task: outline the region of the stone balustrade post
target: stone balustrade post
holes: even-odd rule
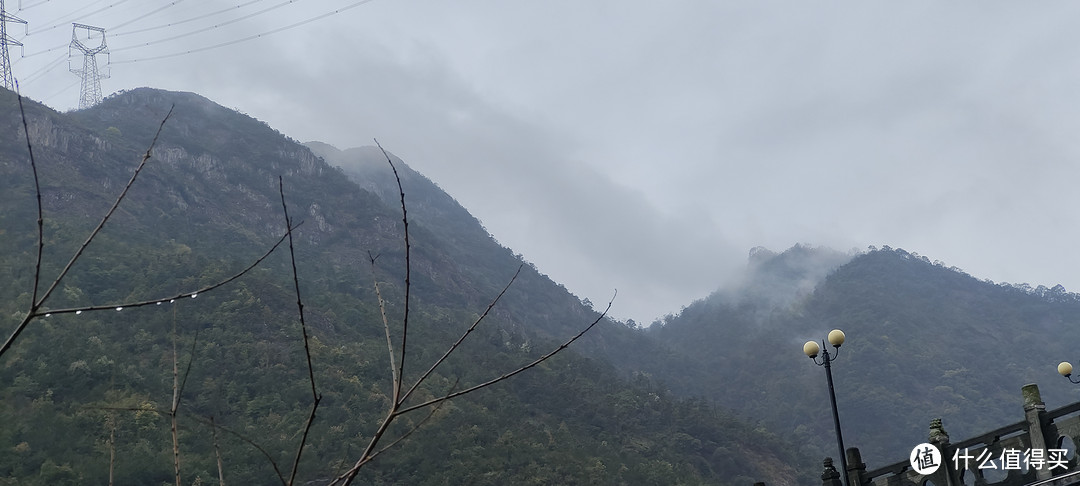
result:
[[[861,454],[858,448],[852,447],[847,449],[847,462],[848,472],[847,470],[848,484],[851,486],[866,486],[866,464],[862,461]]]
[[[1022,388],[1025,416],[1027,422],[1031,449],[1040,449],[1045,450],[1056,447],[1056,440],[1048,443],[1044,430],[1047,424],[1045,404],[1041,399],[1041,394],[1036,384],[1026,384]],[[1053,473],[1046,468],[1036,468],[1036,476],[1038,480],[1050,479]]]
[[[833,465],[833,461],[831,457],[826,457],[824,460],[824,470],[821,476],[822,482],[822,486],[844,486],[840,478],[840,474]]]

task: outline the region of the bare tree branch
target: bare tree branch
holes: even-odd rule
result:
[[[177,300],[185,298],[195,298],[200,294],[208,292],[240,278],[252,270],[273,253],[288,237],[288,232],[285,232],[273,246],[251,264],[236,274],[216,283],[191,291],[164,298],[126,303],[68,308],[41,310],[34,314],[28,315],[27,319],[58,314],[74,313],[78,314],[83,312],[114,309],[135,308],[150,305],[159,305],[163,303],[172,303]],[[288,231],[293,230],[302,225],[302,221]]]
[[[175,399],[175,403],[174,408],[178,409],[180,404],[181,399],[187,380],[190,375],[190,371],[194,360],[196,347],[199,335],[199,329],[196,328],[189,356],[189,360],[179,387],[179,392]]]
[[[307,420],[301,440],[294,461],[290,478],[288,482],[288,486],[293,486],[298,470],[303,450],[310,430],[316,415],[316,411],[321,401],[322,396],[317,396],[314,400],[311,411]]]
[[[169,410],[170,428],[172,441],[175,482],[175,486],[181,486],[179,445],[176,415],[180,400],[180,392],[178,368],[177,336],[176,327],[176,317],[178,306],[173,306],[172,311],[172,340],[173,362],[172,372],[173,378],[173,395]]]
[[[213,420],[209,420],[198,417],[192,417],[198,421],[207,424],[216,429],[221,430],[230,434],[253,447],[257,450],[269,461],[275,472],[282,486],[288,486],[286,481],[281,471],[276,462],[273,458],[266,450],[253,440],[241,434],[226,427],[216,424]]]
[[[108,482],[109,486],[113,486],[115,457],[115,441],[116,423],[114,414],[110,413],[107,418],[107,422],[110,426],[109,447],[110,456],[109,465],[109,480]]]
[[[189,359],[182,379],[179,378],[178,369],[178,358],[177,345],[178,335],[176,327],[176,317],[178,306],[173,306],[172,342],[173,348],[173,396],[169,412],[174,460],[174,469],[176,486],[181,486],[180,463],[180,454],[177,421],[177,416],[183,393],[194,359],[198,336],[198,329],[196,329],[195,336],[192,343]]]
[[[302,332],[305,353],[306,357],[313,400],[317,403],[319,400],[314,377],[304,311],[300,290],[293,241],[293,233],[291,221],[289,216],[283,188],[283,181],[281,176],[279,176],[279,191],[281,198],[282,206],[287,228],[290,228],[286,234],[288,238],[290,259],[292,269],[298,309]]]
[[[298,473],[299,465],[309,432],[313,424],[322,397],[317,393],[304,311],[300,289],[293,242],[292,229],[287,232],[289,243],[289,252],[292,269],[298,309],[301,326],[304,347],[310,382],[313,401],[312,408],[305,425],[301,440],[296,453],[288,485],[292,486]],[[287,227],[292,228],[284,192],[282,179],[279,175],[279,191],[284,215]]]
[[[38,208],[38,254],[35,269],[33,295],[30,308],[27,314],[9,337],[0,348],[0,357],[6,352],[29,323],[37,314],[39,308],[55,289],[85,249],[109,219],[145,165],[148,159],[164,124],[172,113],[172,108],[161,123],[145,155],[129,181],[110,209],[43,294],[38,298],[38,287],[40,283],[41,269],[41,261],[44,243],[43,236],[43,220],[41,202],[41,192],[30,140],[21,94],[18,98],[33,171]]]
[[[369,461],[389,449],[408,438],[429,420],[434,416],[445,402],[441,402],[431,409],[428,414],[411,428],[399,437],[374,453],[368,458]],[[449,389],[451,393],[458,385],[458,381],[457,378]]]
[[[331,485],[336,484],[340,481],[346,480],[347,476],[356,472],[366,464],[378,456],[406,439],[421,427],[431,418],[435,415],[445,402],[437,403],[435,407],[431,408],[428,414],[411,428],[399,437],[379,450],[372,453],[355,465],[348,471],[339,475]],[[458,380],[456,380],[450,388],[450,391],[457,387]]]
[[[212,440],[217,461],[217,465],[219,474],[219,486],[225,486],[224,472],[223,461],[216,434],[217,428],[212,415],[211,415],[210,420],[212,436]]]
[[[193,291],[166,298],[115,305],[90,306],[48,310],[42,310],[41,308],[86,249],[111,217],[130,189],[150,158],[166,122],[172,115],[175,104],[162,120],[147,150],[123,190],[114,201],[112,206],[45,291],[39,297],[42,257],[44,245],[43,228],[42,198],[36,163],[29,135],[28,125],[21,95],[17,95],[33,175],[38,214],[38,248],[34,272],[31,304],[29,310],[10,335],[0,347],[0,356],[7,352],[33,319],[53,314],[76,313],[99,310],[156,305],[189,297],[194,298],[200,293],[209,291],[226,284],[244,275],[260,263],[282,243],[288,232],[267,252],[242,271],[218,283]]]
[[[375,263],[379,255],[372,257],[369,251],[369,259],[371,264],[373,285],[376,293],[377,299],[387,341],[388,352],[390,359],[390,363],[392,383],[396,386],[399,382],[398,375],[398,371],[395,362],[396,358],[394,353],[391,333],[386,312],[385,302],[382,296],[377,277]]]
[[[16,92],[20,111],[21,118],[33,176],[37,206],[37,252],[31,302],[31,314],[35,310],[38,304],[37,298],[40,281],[41,267],[44,244],[43,231],[43,214],[41,193],[37,168],[29,133],[28,124],[22,98],[17,81],[15,81]]]
[[[410,305],[411,277],[411,244],[409,234],[407,211],[405,201],[405,195],[399,174],[389,155],[375,139],[376,144],[392,168],[399,191],[400,203],[402,209],[403,235],[405,245],[406,263],[405,292],[404,300],[403,325],[401,339],[400,360],[398,364],[398,371],[393,390],[393,402],[398,405],[400,401],[406,354],[406,348],[408,332]]]
[[[196,421],[210,426],[215,430],[220,430],[228,433],[250,445],[262,454],[266,458],[273,468],[282,486],[287,486],[287,483],[276,462],[270,454],[265,449],[252,439],[240,433],[218,424],[212,418],[206,419],[196,416],[190,417]],[[122,411],[149,412],[164,416],[168,416],[168,412],[159,410],[152,408],[128,407],[85,407],[83,408],[110,411]]]
[[[142,171],[149,159],[166,122],[172,115],[175,105],[173,105],[160,124],[146,152],[125,187],[101,220],[83,243],[78,249],[38,301],[34,303],[35,310],[47,299],[56,288],[85,250],[101,230],[114,213]]]
[[[273,458],[265,449],[252,439],[240,433],[218,424],[212,418],[206,419],[196,416],[190,417],[196,421],[210,426],[215,430],[221,430],[230,434],[250,445],[262,454],[266,458],[273,468],[282,486],[288,486],[281,471],[276,462]],[[147,412],[154,413],[161,416],[169,416],[171,412],[159,410],[155,408],[133,407],[100,407],[88,406],[81,408],[89,410],[118,411],[139,412]]]
[[[404,226],[405,254],[406,268],[404,313],[402,323],[402,339],[400,359],[393,377],[393,398],[386,416],[374,433],[357,462],[347,471],[331,481],[330,486],[349,486],[362,468],[376,456],[399,442],[416,430],[434,414],[434,410],[413,428],[390,444],[376,452],[375,448],[396,418],[405,413],[433,405],[439,407],[448,400],[481,389],[512,377],[543,362],[567,347],[586,333],[602,320],[610,309],[615,296],[609,301],[606,309],[591,323],[577,334],[552,351],[528,364],[494,379],[457,392],[451,391],[440,397],[426,401],[420,404],[402,408],[405,402],[420,385],[424,381],[431,375],[438,366],[448,358],[489,313],[520,273],[522,266],[519,266],[513,277],[489,305],[485,311],[431,367],[402,395],[403,378],[409,320],[409,311],[411,284],[411,248],[409,238],[407,212],[404,192],[399,174],[389,155],[376,139],[376,143],[392,169],[399,191]],[[386,332],[392,371],[394,368],[394,354],[388,322],[385,313],[385,304],[380,293],[376,277],[374,283],[383,317],[384,328]],[[374,278],[374,263],[376,258],[369,254]]]
[[[522,367],[491,380],[457,392],[451,393],[442,397],[426,401],[420,404],[400,409],[396,412],[399,415],[421,408],[460,396],[494,384],[507,379],[537,365],[553,356],[567,347],[586,333],[602,320],[610,309],[615,297],[614,294],[604,311],[593,322],[583,329],[576,335],[552,351],[538,358],[532,362]]]
[[[524,264],[518,266],[518,268],[514,275],[495,298],[491,302],[485,310],[463,334],[459,338],[413,385],[400,400],[402,405],[409,397],[431,373],[453,353],[466,338],[483,320],[502,297],[519,275]]]

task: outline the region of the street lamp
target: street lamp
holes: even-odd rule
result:
[[[1057,367],[1058,372],[1063,376],[1069,379],[1072,383],[1080,383],[1080,381],[1074,380],[1071,376],[1073,370],[1073,366],[1068,362],[1062,361]]]
[[[840,346],[844,343],[845,335],[840,329],[834,329],[828,333],[828,341],[834,348],[834,353],[831,357],[824,345],[824,340],[821,347],[814,341],[809,341],[804,344],[803,352],[819,366],[824,366],[826,373],[834,423],[840,455],[841,473],[844,485],[849,486],[846,457],[837,407],[831,370],[831,361],[836,358]],[[823,355],[821,361],[816,360],[819,352]]]

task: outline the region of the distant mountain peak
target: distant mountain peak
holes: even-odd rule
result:
[[[770,308],[787,306],[808,294],[834,270],[848,262],[855,256],[855,252],[843,252],[826,247],[820,247],[799,243],[779,253],[762,246],[755,247],[750,250],[747,265],[743,277],[734,285],[718,290],[714,296],[733,304],[755,302]]]

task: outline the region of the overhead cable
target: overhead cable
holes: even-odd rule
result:
[[[139,33],[171,27],[199,20],[216,15],[241,8],[264,0],[252,0],[247,2],[227,8],[179,21],[154,26],[126,32],[112,33],[109,35],[115,37]],[[122,26],[127,24],[120,24]]]
[[[111,64],[125,64],[150,61],[176,57],[205,51],[228,46],[252,40],[278,33],[310,23],[351,9],[373,1],[374,0],[362,0],[342,8],[323,14],[292,24],[262,33],[197,49],[157,56],[136,59],[117,61],[112,61]]]
[[[67,55],[65,54],[42,66],[33,72],[23,77],[22,82],[25,86],[31,84],[44,77],[44,75],[50,72],[63,64],[63,62],[67,60]]]
[[[148,17],[173,6],[185,0],[175,0],[166,5],[163,6],[150,12],[130,20],[114,26],[107,29],[107,30],[111,30],[115,29],[120,28]],[[111,34],[114,36],[116,34]]]
[[[79,12],[99,2],[102,0],[98,0],[66,16],[65,20],[43,28],[30,31],[27,35],[31,35],[53,29],[70,24],[70,21],[76,18],[87,17],[94,15],[103,11],[129,1],[127,0],[119,0],[107,6],[84,15],[78,15]]]
[[[287,0],[283,2],[259,11],[224,22],[185,33],[162,39],[146,42],[142,44],[113,49],[113,52],[117,52],[150,46],[177,39],[194,35],[222,27],[254,17],[284,6],[297,2],[302,0]]]
[[[19,3],[18,11],[26,10],[48,2],[52,0],[43,0],[24,6],[22,0],[20,0]]]

